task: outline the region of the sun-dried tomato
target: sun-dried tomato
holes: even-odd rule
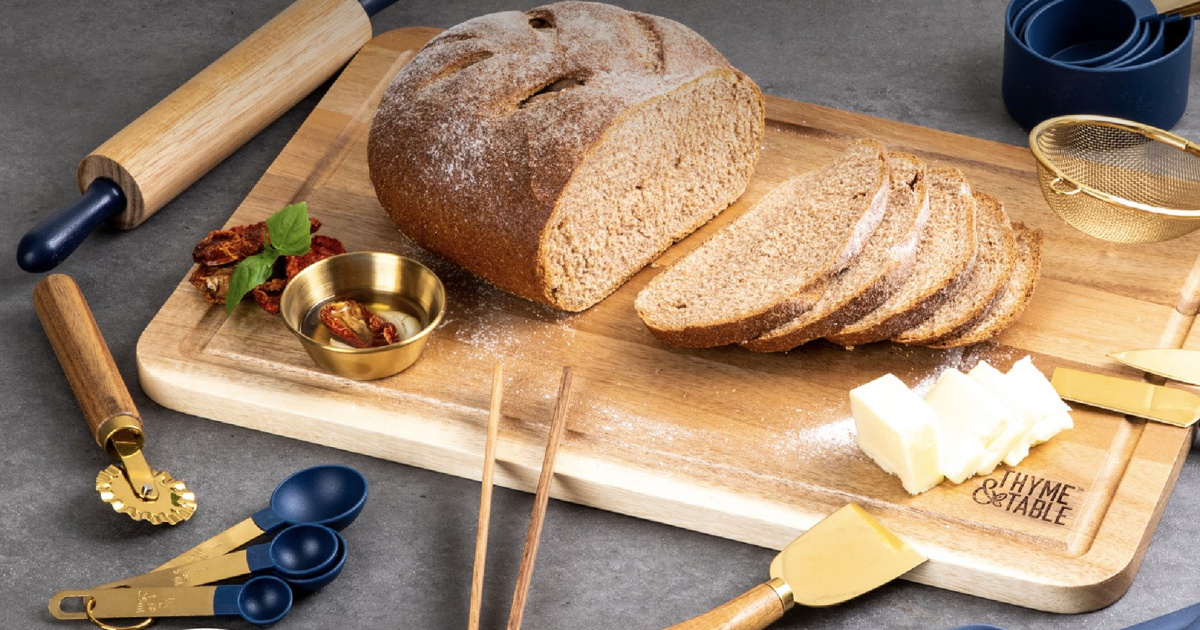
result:
[[[400,341],[400,335],[395,325],[382,319],[364,305],[354,300],[344,300],[327,303],[320,311],[320,318],[323,324],[336,336],[355,348],[362,348],[386,346]]]
[[[280,302],[282,293],[287,283],[286,279],[280,278],[273,278],[253,288],[251,293],[256,302],[267,312],[271,314],[278,314],[280,311]]]
[[[193,261],[199,264],[210,266],[223,265],[236,262],[260,252],[268,238],[266,222],[232,227],[228,229],[211,231],[205,238],[196,245],[193,251]],[[310,218],[310,233],[316,233],[321,225],[320,221]]]
[[[188,280],[201,291],[206,301],[213,304],[224,304],[232,275],[236,265],[231,264],[220,266],[198,266]]]
[[[286,277],[289,281],[303,269],[321,260],[340,254],[347,253],[344,245],[336,238],[320,235],[313,235],[310,252],[302,256],[292,256],[286,257]]]

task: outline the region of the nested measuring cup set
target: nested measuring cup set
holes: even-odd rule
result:
[[[1171,128],[1182,116],[1187,104],[1193,34],[1192,18],[1200,4],[1194,0],[1010,0],[1006,14],[1002,92],[1005,104],[1012,117],[1028,129],[1049,118],[1070,114],[1096,114],[1124,118],[1163,128]]]
[[[88,619],[103,629],[115,629],[105,619],[143,619],[140,623],[122,628],[145,628],[155,617],[180,616],[238,616],[255,625],[266,626],[281,620],[291,609],[294,593],[311,593],[329,584],[342,572],[347,556],[346,542],[340,531],[358,518],[367,497],[367,481],[360,472],[346,466],[326,465],[303,469],[284,480],[272,493],[268,507],[147,573],[88,589],[62,591],[51,598],[49,608],[53,617],[64,620]],[[267,534],[276,534],[270,542],[240,548]],[[245,579],[244,583],[230,585],[227,581]]]

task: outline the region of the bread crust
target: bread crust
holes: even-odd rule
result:
[[[929,215],[928,189],[925,179],[925,164],[911,154],[888,152],[887,157],[892,174],[887,213],[896,211],[908,213],[898,219],[907,222],[910,230],[907,242],[889,247],[890,259],[875,269],[872,277],[864,279],[863,289],[855,294],[846,296],[841,303],[823,307],[819,304],[813,308],[826,312],[822,314],[811,311],[802,313],[795,319],[741,345],[754,352],[784,352],[808,342],[836,332],[846,325],[859,320],[886,301],[909,275],[916,256],[918,241]],[[899,174],[908,172],[897,167],[902,164],[906,164],[913,174],[911,181],[899,181]],[[857,260],[851,262],[851,266],[859,264]]]
[[[746,234],[748,219],[758,219],[755,213],[771,208],[777,202],[790,215],[814,217],[824,208],[815,207],[810,199],[794,198],[812,190],[808,186],[815,177],[819,182],[823,174],[835,172],[836,162],[811,173],[788,180],[759,200],[758,204],[651,281],[638,295],[634,304],[639,316],[656,337],[674,345],[699,348],[746,342],[795,318],[818,301],[832,277],[846,267],[861,250],[884,217],[889,190],[889,171],[885,147],[876,140],[863,139],[855,142],[842,155],[850,155],[852,151],[871,152],[868,160],[870,177],[863,181],[865,196],[854,198],[853,210],[846,216],[849,220],[835,242],[828,242],[828,251],[823,251],[819,266],[803,271],[789,270],[796,285],[772,292],[749,309],[720,318],[704,315],[701,320],[680,325],[663,316],[666,302],[672,297],[668,289],[660,289],[664,281],[687,266],[690,260],[734,230]],[[742,249],[729,254],[735,257],[750,254]],[[737,265],[739,261],[725,260],[719,264]]]
[[[856,322],[837,332],[825,337],[830,341],[847,347],[887,340],[922,321],[943,304],[948,296],[963,280],[974,263],[977,245],[975,234],[975,207],[966,178],[958,169],[942,167],[928,169],[929,185],[934,187],[936,180],[955,182],[966,189],[964,199],[968,202],[967,215],[963,223],[970,226],[964,237],[969,255],[958,259],[932,288],[906,306],[881,318],[871,326],[859,329]],[[931,216],[931,223],[925,229],[936,229]]]
[[[1027,269],[1026,274],[1013,276],[1005,290],[983,317],[970,325],[932,343],[928,347],[943,349],[965,346],[985,341],[999,334],[1014,322],[1023,312],[1032,298],[1040,273],[1043,236],[1042,231],[1029,228],[1021,223],[1014,223],[1013,228],[1019,256],[1023,259],[1017,266]]]
[[[931,314],[929,319],[895,336],[892,341],[908,345],[927,345],[968,327],[990,309],[1005,290],[1016,260],[1016,252],[1011,224],[1001,202],[991,195],[975,191],[978,243],[977,261],[970,272],[964,273],[956,290],[959,294],[947,294],[946,305]],[[974,297],[965,306],[963,300]]]
[[[569,303],[548,287],[542,246],[558,212],[560,197],[581,164],[604,142],[606,132],[637,111],[709,76],[751,91],[758,109],[754,147],[762,146],[764,101],[760,90],[695,32],[673,21],[597,3],[563,2],[526,11],[495,13],[465,22],[436,36],[402,69],[385,93],[370,130],[367,161],[379,201],[400,230],[413,241],[507,291],[562,309]],[[568,310],[582,310],[590,305],[571,304]]]

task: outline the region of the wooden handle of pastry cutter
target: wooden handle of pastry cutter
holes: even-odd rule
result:
[[[125,194],[126,208],[112,220],[121,230],[136,227],[339,70],[373,36],[369,16],[358,0],[298,0],[83,159],[78,168],[78,183],[82,192],[98,177],[113,180]]]
[[[706,613],[671,627],[665,630],[761,630],[781,618],[785,611],[783,603],[776,591],[767,582],[748,591],[728,602]]]
[[[33,300],[36,311],[97,443],[114,459],[119,459],[109,442],[118,431],[135,438],[140,445],[143,439],[141,425],[137,410],[81,291],[74,279],[62,274],[51,274],[34,287]]]

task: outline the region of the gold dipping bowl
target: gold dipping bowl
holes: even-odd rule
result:
[[[286,286],[281,298],[281,314],[289,330],[299,338],[305,349],[318,367],[333,374],[355,380],[373,380],[397,374],[412,365],[422,352],[432,332],[443,319],[445,307],[445,291],[442,282],[430,269],[415,260],[393,254],[374,252],[354,252],[334,256],[311,265],[295,276]],[[398,296],[420,308],[424,313],[417,316],[422,327],[418,333],[398,343],[374,348],[342,348],[318,341],[302,332],[304,319],[314,307],[333,298],[350,298],[370,292]]]

